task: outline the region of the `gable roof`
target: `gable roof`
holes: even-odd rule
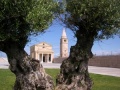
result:
[[[35,45],[38,46],[42,46],[51,47],[53,46],[45,42],[41,42],[41,43]]]

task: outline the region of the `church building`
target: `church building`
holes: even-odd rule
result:
[[[38,61],[39,59],[41,63],[45,63],[43,62],[48,63],[52,63],[54,58],[55,61],[54,56],[54,51],[52,50],[52,46],[49,44],[45,42],[41,42],[41,43],[34,45],[30,47],[30,55],[31,57],[37,59]],[[58,58],[55,60],[66,58],[68,57],[68,41],[67,36],[65,31],[65,27],[62,32],[62,35],[60,41],[60,54],[59,58]]]
[[[54,53],[52,49],[52,46],[51,45],[46,43],[47,42],[44,42],[37,44],[30,47],[30,55],[31,57],[37,59],[38,61],[39,59],[41,63],[45,63],[44,62],[48,63],[52,63],[54,57]]]

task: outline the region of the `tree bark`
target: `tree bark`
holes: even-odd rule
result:
[[[93,45],[94,39],[94,34],[93,36],[90,34],[84,35],[83,33],[79,33],[82,31],[78,30],[80,31],[77,31],[76,35],[77,39],[77,41],[76,45],[71,47],[70,51],[70,55],[67,59],[62,62],[60,73],[57,77],[56,81],[57,85],[56,90],[91,90],[93,82],[92,81],[89,75],[88,68],[88,63],[89,57],[90,59],[93,55],[91,51],[91,49]]]
[[[4,49],[2,49],[7,55],[8,56],[8,60],[10,65],[10,67],[9,67],[12,72],[16,75],[16,79],[14,87],[14,90],[53,90],[54,88],[53,80],[52,79],[49,75],[45,73],[45,71],[43,67],[40,63],[39,60],[37,60],[30,58],[24,50],[23,48],[20,48],[18,43],[12,42],[11,43],[9,42],[8,44],[4,44]]]

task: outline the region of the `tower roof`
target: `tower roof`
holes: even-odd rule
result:
[[[62,34],[62,38],[67,38],[65,28],[63,28]]]

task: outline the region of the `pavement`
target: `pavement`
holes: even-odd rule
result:
[[[111,76],[120,77],[120,68],[115,68],[101,67],[89,66],[88,69],[90,73],[98,74]]]
[[[120,77],[120,68],[113,68],[103,67],[89,66],[88,67],[88,71],[91,73],[98,74],[111,76]],[[60,65],[62,64],[56,63],[43,63],[43,67],[46,68],[60,68]]]
[[[114,68],[102,67],[88,66],[88,71],[91,73],[98,74],[111,76],[120,77],[120,68]],[[44,63],[42,64],[44,68],[58,68],[59,69],[61,64],[59,63]],[[5,59],[4,61],[0,59],[0,69],[8,69],[9,67],[9,65],[7,61]]]

